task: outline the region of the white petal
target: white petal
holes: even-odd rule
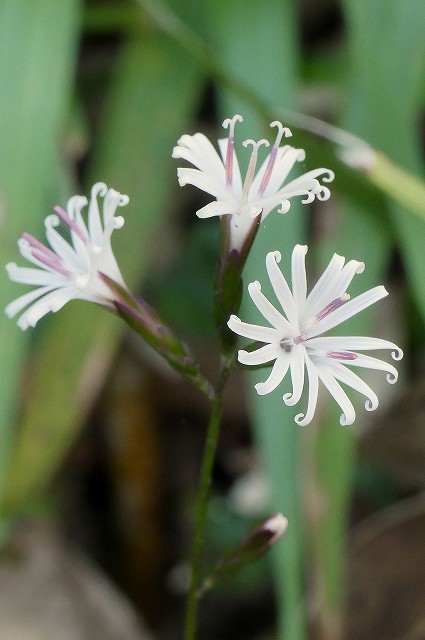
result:
[[[263,197],[268,197],[278,192],[290,172],[297,161],[301,161],[305,158],[305,154],[304,150],[295,148],[289,145],[279,148],[269,181],[264,191]],[[260,169],[253,183],[249,194],[253,197],[258,197],[258,193],[263,176],[267,168],[270,153],[260,168]]]
[[[275,251],[267,254],[266,259],[266,266],[269,278],[276,296],[290,324],[299,329],[299,322],[295,302],[289,287],[283,275],[278,266],[281,260],[281,255],[279,251]]]
[[[315,292],[316,287],[314,287],[307,299],[305,315],[313,318],[325,308],[329,303],[345,294],[354,276],[363,272],[365,267],[364,263],[353,260],[344,265],[344,258],[334,254],[330,264],[318,282],[319,286]]]
[[[302,393],[304,384],[305,350],[303,346],[295,346],[292,351],[290,367],[293,390],[292,394],[288,393],[283,395],[283,399],[286,405],[291,406],[295,405],[300,400]]]
[[[19,319],[17,323],[20,328],[24,330],[30,326],[34,327],[40,319],[50,311],[55,312],[61,309],[67,302],[76,297],[74,288],[72,287],[56,289],[38,300],[25,311]]]
[[[309,389],[307,410],[305,414],[301,413],[295,416],[295,422],[300,426],[304,426],[310,423],[314,416],[317,404],[318,392],[318,376],[317,369],[305,351],[305,362],[308,378]]]
[[[237,316],[231,315],[227,323],[230,329],[239,335],[250,339],[266,343],[276,343],[279,339],[279,335],[275,329],[246,323],[241,321]]]
[[[83,268],[84,264],[84,260],[78,255],[74,249],[56,230],[53,225],[57,216],[48,216],[45,221],[46,235],[50,245],[54,251],[64,263],[65,267],[70,269],[70,271],[79,268]]]
[[[88,228],[91,241],[95,246],[102,246],[103,240],[103,231],[100,216],[99,208],[97,200],[98,196],[105,197],[107,193],[107,187],[105,183],[98,182],[91,188],[91,194],[89,206],[88,219]]]
[[[377,286],[350,300],[315,324],[314,324],[305,331],[308,338],[317,336],[322,333],[326,332],[331,329],[388,295],[384,286]]]
[[[236,152],[234,149],[233,154],[233,168],[231,189],[237,199],[241,198],[243,189],[241,173],[239,164]],[[224,139],[219,139],[218,142],[224,165],[226,163],[228,140],[228,138]]]
[[[367,411],[375,410],[379,404],[378,398],[374,391],[356,374],[341,363],[333,359],[326,359],[326,361],[321,361],[319,368],[321,370],[325,369],[338,380],[354,389],[368,398],[368,402],[366,402],[365,407]]]
[[[327,267],[308,295],[305,313],[306,318],[311,318],[325,308],[327,304],[338,296],[334,294],[338,280],[345,262],[345,258],[335,253],[332,258]]]
[[[342,337],[338,336],[332,337],[323,336],[314,338],[308,340],[308,345],[312,347],[318,348],[324,351],[357,351],[387,349],[392,351],[391,355],[394,360],[401,360],[403,356],[403,351],[396,345],[389,341],[377,338],[358,336],[350,336]]]
[[[268,300],[261,291],[261,284],[256,280],[248,285],[248,291],[255,305],[267,321],[274,326],[277,330],[282,332],[281,338],[297,337],[297,328],[292,326],[284,317]]]
[[[264,382],[255,384],[255,389],[259,395],[264,395],[269,393],[273,391],[280,383],[284,378],[286,374],[289,367],[290,362],[290,358],[286,354],[282,353],[281,357],[276,359],[271,372],[268,378]]]
[[[45,287],[40,287],[29,292],[24,294],[13,301],[6,306],[5,311],[6,315],[11,318],[13,317],[23,309],[33,302],[35,300],[47,294],[57,287],[51,286],[43,286]]]
[[[89,237],[88,229],[83,219],[82,214],[82,210],[88,203],[87,197],[76,195],[71,197],[68,201],[67,206],[67,212],[70,218],[75,221],[78,226],[86,237]]]
[[[281,348],[276,346],[275,344],[266,344],[266,345],[255,350],[250,352],[243,350],[238,350],[238,359],[241,364],[248,365],[261,365],[270,362],[278,357],[281,353]]]
[[[355,411],[353,406],[347,395],[333,375],[328,372],[325,367],[317,364],[317,369],[319,377],[330,393],[334,398],[344,413],[340,416],[340,423],[343,427],[354,423],[355,417]]]
[[[236,213],[236,210],[234,206],[228,202],[220,201],[213,201],[195,212],[197,216],[202,219],[217,216]]]
[[[184,168],[178,168],[177,173],[178,179],[181,186],[185,186],[186,184],[190,184],[215,197],[219,200],[228,201],[232,203],[234,202],[233,194],[224,186],[218,182],[212,177],[196,169]]]
[[[178,146],[174,147],[172,157],[184,159],[192,164],[203,172],[213,174],[215,178],[223,183],[225,182],[225,169],[219,155],[207,137],[204,134],[198,133],[192,136],[184,135],[178,141]]]
[[[380,359],[369,356],[362,354],[356,354],[357,358],[351,361],[341,361],[345,364],[350,367],[361,367],[370,369],[379,370],[387,372],[386,378],[389,384],[393,384],[397,382],[398,376],[398,372],[394,366]]]
[[[68,278],[58,273],[45,270],[17,266],[15,263],[8,263],[6,266],[9,278],[14,282],[39,286],[61,286],[67,282]]]
[[[308,248],[306,245],[296,245],[292,254],[292,291],[295,304],[298,312],[302,311],[305,303],[307,290],[307,285],[305,265],[305,258]]]
[[[320,182],[317,179],[322,176],[322,182],[331,182],[334,178],[334,173],[328,169],[324,168],[319,168],[307,172],[289,183],[288,182],[288,186],[297,189],[301,189],[305,188],[305,185],[310,184],[314,180],[316,180],[321,188]],[[328,192],[330,191],[327,188],[323,188]],[[327,199],[326,197],[322,199]]]
[[[128,204],[129,200],[128,196],[120,193],[110,187],[105,195],[103,203],[103,220],[104,230],[103,237],[109,228],[111,233],[113,229],[122,227],[124,223],[124,218],[121,216],[115,216],[118,207],[124,206]]]

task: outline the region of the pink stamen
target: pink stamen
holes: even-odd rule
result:
[[[331,313],[338,308],[345,302],[349,300],[350,298],[349,294],[346,293],[334,300],[324,307],[324,309],[316,315],[315,319],[316,323],[323,319]]]
[[[229,118],[223,121],[223,128],[229,128],[229,132],[227,148],[226,157],[226,186],[231,186],[233,178],[233,164],[234,142],[234,135],[235,125],[237,121],[242,122],[243,120],[242,116],[237,114],[233,118]]]
[[[270,124],[271,127],[278,127],[278,131],[275,142],[269,156],[268,164],[260,185],[259,192],[262,196],[269,182],[275,163],[277,155],[281,140],[283,136],[288,137],[292,135],[291,131],[287,128],[282,125],[279,121],[275,121]]]
[[[57,256],[53,254],[55,259],[51,259],[49,256],[44,254],[37,251],[32,251],[32,255],[43,264],[54,271],[68,277],[72,275],[70,271],[63,266],[63,264]]]
[[[54,209],[55,212],[70,229],[81,239],[83,243],[87,245],[89,244],[89,240],[80,228],[70,216],[59,206],[55,206]]]
[[[347,352],[329,352],[328,351],[327,356],[334,359],[346,360],[347,361],[354,360],[358,358],[358,354]]]
[[[53,260],[59,260],[57,255],[50,249],[45,245],[29,233],[25,232],[22,234],[22,238],[27,241],[30,246],[36,249],[52,259]]]
[[[293,340],[295,344],[300,344],[306,341],[307,340],[307,336],[304,334],[301,335],[297,337]]]

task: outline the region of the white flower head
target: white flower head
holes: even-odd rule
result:
[[[280,146],[283,137],[290,137],[293,133],[276,120],[269,125],[277,128],[277,135],[271,151],[265,159],[256,174],[259,147],[264,146],[269,147],[269,142],[263,138],[257,142],[250,139],[243,142],[244,146],[252,145],[252,152],[245,178],[243,182],[235,148],[235,124],[243,120],[242,116],[236,115],[223,121],[223,127],[229,130],[228,138],[218,141],[221,157],[206,136],[201,133],[182,136],[173,150],[173,157],[184,159],[196,168],[178,168],[177,173],[180,186],[191,184],[215,197],[216,201],[210,203],[198,210],[197,215],[201,218],[230,215],[230,247],[240,250],[253,226],[264,219],[274,208],[279,207],[279,213],[286,213],[290,207],[290,199],[295,196],[304,196],[303,203],[310,203],[316,198],[323,200],[329,199],[330,191],[326,186],[320,184],[318,177],[323,176],[323,182],[331,182],[335,176],[332,171],[322,168],[312,170],[284,184],[295,163],[305,159],[305,151],[288,145]]]
[[[28,233],[24,233],[18,241],[19,250],[22,256],[36,267],[20,267],[13,263],[6,264],[6,268],[10,279],[16,282],[32,285],[36,288],[13,301],[5,309],[7,316],[13,317],[25,309],[18,320],[18,326],[24,330],[31,326],[35,326],[39,319],[50,311],[56,312],[72,299],[82,299],[113,307],[111,290],[101,279],[99,272],[104,274],[125,288],[124,282],[112,250],[110,241],[113,230],[123,227],[124,218],[115,215],[118,207],[126,205],[129,200],[128,196],[123,195],[101,183],[97,183],[92,187],[88,213],[88,224],[83,220],[82,209],[89,203],[86,197],[76,195],[69,199],[66,211],[58,206],[54,208],[55,214],[48,215],[45,221],[46,237],[50,247],[39,241]],[[61,221],[68,227],[70,240],[65,239],[56,229]],[[100,213],[98,203],[98,196],[103,197],[102,217]]]
[[[378,398],[372,389],[350,367],[360,367],[385,371],[388,383],[395,383],[398,375],[394,366],[374,357],[356,352],[363,351],[389,349],[394,360],[400,360],[403,355],[401,349],[391,342],[377,338],[352,336],[342,337],[326,337],[322,335],[389,294],[383,286],[377,286],[350,300],[347,289],[355,275],[364,271],[364,263],[351,260],[345,264],[345,258],[335,254],[324,272],[308,295],[305,265],[306,246],[296,245],[292,254],[292,293],[278,265],[282,257],[278,251],[270,252],[266,258],[267,272],[281,310],[277,308],[263,295],[259,281],[252,282],[247,288],[255,305],[271,326],[261,326],[245,323],[233,314],[227,323],[231,330],[242,336],[266,344],[251,352],[240,350],[237,355],[240,362],[247,365],[262,365],[275,361],[267,381],[254,385],[259,395],[263,395],[273,391],[282,381],[289,369],[292,381],[292,393],[287,393],[282,397],[286,405],[294,405],[300,400],[304,386],[306,370],[308,381],[308,404],[306,412],[297,415],[295,421],[300,425],[306,425],[313,419],[317,403],[319,380],[323,383],[343,411],[340,420],[342,425],[352,424],[355,419],[354,407],[340,383],[351,387],[366,397],[365,410],[372,411],[378,407]]]

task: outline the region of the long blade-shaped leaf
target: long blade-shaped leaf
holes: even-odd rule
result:
[[[92,169],[93,181],[101,179],[122,192],[130,194],[130,204],[125,212],[126,226],[112,238],[116,255],[129,286],[136,285],[142,276],[151,247],[152,234],[167,213],[166,204],[170,182],[175,170],[171,160],[171,150],[179,134],[184,130],[190,107],[199,89],[199,77],[194,60],[182,60],[181,51],[157,33],[133,38],[125,47],[115,75]],[[49,480],[66,452],[80,425],[110,362],[123,328],[119,320],[90,305],[76,302],[51,319],[49,332],[40,343],[34,372],[32,377],[29,401],[22,419],[19,442],[8,485],[6,499],[9,509],[25,499]],[[25,475],[19,472],[26,467]]]
[[[25,230],[34,232],[41,227],[41,221],[55,196],[54,170],[62,125],[70,92],[78,29],[80,0],[67,0],[57,3],[46,0],[39,0],[29,3],[24,0],[4,0],[0,4],[0,80],[1,94],[0,117],[0,187],[1,231],[0,238],[2,261],[18,260],[16,241],[21,232]],[[0,494],[10,453],[11,431],[15,418],[15,398],[21,368],[29,337],[19,330],[14,322],[7,319],[2,311],[0,315],[0,440]],[[0,298],[3,305],[21,293],[16,285],[8,281],[3,270],[0,280]]]

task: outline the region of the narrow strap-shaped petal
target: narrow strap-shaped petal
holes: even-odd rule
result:
[[[94,246],[102,246],[103,238],[103,230],[101,222],[99,208],[97,200],[98,196],[104,197],[107,193],[107,184],[100,182],[95,184],[94,184],[91,190],[91,195],[89,204],[88,219],[88,228],[91,241]]]
[[[261,290],[260,282],[256,281],[248,284],[248,291],[253,301],[257,308],[269,323],[278,330],[282,332],[281,338],[295,337],[297,333],[297,328],[292,326],[288,321],[274,306],[264,295]]]
[[[334,360],[326,360],[324,359],[319,366],[321,370],[325,369],[338,380],[354,389],[368,398],[368,402],[366,402],[365,407],[367,411],[375,410],[379,404],[378,398],[375,392],[371,389],[369,385],[362,380],[358,375],[349,369],[342,363]]]
[[[267,344],[253,351],[249,352],[245,350],[238,350],[238,360],[241,364],[248,365],[262,365],[272,361],[280,354],[280,347],[278,347],[274,344]]]
[[[200,218],[204,219],[223,215],[233,214],[237,212],[235,207],[231,203],[227,201],[213,201],[200,209],[196,211],[196,215]]]
[[[328,371],[326,367],[323,367],[321,363],[317,362],[316,364],[318,373],[320,379],[338,404],[343,412],[340,418],[340,424],[343,426],[352,425],[355,419],[355,411],[352,403],[334,376]]]
[[[345,262],[345,258],[335,253],[325,270],[311,290],[306,301],[305,317],[312,318],[319,312],[332,300],[339,296],[334,294],[338,280]]]
[[[301,413],[295,416],[295,422],[300,426],[304,426],[310,423],[314,416],[317,404],[318,394],[318,373],[315,365],[306,352],[304,352],[306,369],[308,378],[308,399],[307,410],[305,414]]]
[[[18,320],[17,325],[24,330],[30,326],[34,327],[41,318],[49,312],[55,312],[59,310],[68,302],[72,299],[77,297],[74,287],[70,286],[54,290],[40,298],[25,311]]]
[[[103,237],[109,231],[109,236],[113,229],[120,228],[124,225],[124,217],[115,215],[118,207],[126,206],[129,201],[129,196],[120,193],[113,189],[108,189],[103,201],[103,222],[104,230]]]
[[[332,301],[346,294],[348,288],[355,275],[363,272],[365,267],[363,262],[352,260],[343,266],[344,262],[344,258],[335,254],[330,264],[335,260],[335,265],[339,257],[339,264],[342,260],[342,267],[338,273],[338,269],[334,269],[333,273],[327,281],[322,282],[321,291],[321,296],[312,296],[314,288],[307,299],[306,312],[306,317],[314,318],[319,313]]]
[[[389,384],[394,384],[398,379],[398,372],[394,366],[380,359],[362,354],[356,354],[356,358],[352,360],[348,361],[342,360],[347,366],[352,367],[360,367],[370,369],[379,370],[387,372],[386,378]]]
[[[191,136],[186,134],[179,139],[177,145],[173,150],[172,157],[176,159],[184,159],[202,171],[208,173],[214,174],[217,179],[225,183],[225,168],[217,151],[207,137],[203,133],[198,133]]]
[[[281,260],[281,255],[279,251],[275,251],[267,254],[266,259],[266,266],[269,278],[276,296],[290,324],[299,329],[299,322],[295,302],[289,287],[278,265]]]
[[[364,262],[359,261],[355,260],[349,260],[345,265],[342,270],[340,280],[339,278],[335,293],[335,298],[340,296],[346,292],[354,277],[356,275],[363,273],[365,266]]]
[[[296,245],[293,251],[291,264],[292,270],[292,289],[294,302],[299,314],[304,307],[306,299],[307,287],[307,283],[305,265],[305,258],[308,248],[306,245]]]
[[[382,339],[370,337],[356,336],[320,336],[308,340],[307,345],[313,347],[326,351],[345,351],[349,350],[353,351],[378,350],[383,349],[392,351],[391,355],[394,360],[401,360],[403,356],[403,351],[395,344],[389,341]]]
[[[215,197],[219,200],[227,201],[234,203],[235,199],[231,191],[212,177],[205,173],[197,169],[183,168],[178,168],[177,173],[178,179],[180,186],[185,186],[186,184],[190,184],[207,193]]]
[[[230,329],[239,335],[253,340],[268,343],[275,343],[280,339],[275,329],[247,323],[243,322],[235,315],[231,315],[227,323]]]
[[[68,277],[56,272],[42,269],[37,269],[25,267],[20,267],[13,263],[7,263],[6,268],[9,278],[13,281],[19,283],[37,286],[61,286],[69,281]]]
[[[286,405],[291,406],[295,405],[300,400],[304,385],[305,357],[305,348],[301,345],[297,345],[292,349],[291,358],[290,369],[293,389],[292,394],[288,393],[283,395],[283,399]]]
[[[287,354],[283,353],[280,357],[276,359],[271,372],[267,379],[264,382],[255,384],[255,389],[259,395],[265,395],[275,390],[280,383],[284,378],[288,370],[291,358]]]
[[[24,294],[13,301],[6,306],[5,311],[6,315],[11,318],[13,317],[23,309],[39,298],[56,289],[56,287],[51,285],[45,285],[47,286],[37,288],[31,291]]]
[[[302,188],[302,185],[313,180],[317,180],[320,176],[323,182],[330,182],[334,180],[335,174],[331,170],[324,168],[318,168],[305,173],[293,180],[290,184],[295,188]],[[329,191],[326,187],[325,190]]]
[[[295,164],[305,159],[305,150],[286,145],[279,149],[273,170],[264,192],[263,196],[267,197],[279,191]],[[257,193],[261,184],[262,178],[267,166],[268,160],[267,157],[251,187],[253,194]]]
[[[326,332],[370,306],[379,300],[389,295],[384,286],[377,286],[350,300],[325,317],[315,324],[311,325],[306,331],[307,338],[315,337],[322,333]]]
[[[54,251],[64,263],[69,270],[83,267],[84,263],[74,249],[58,232],[54,227],[57,223],[57,218],[54,214],[47,217],[45,221],[46,237],[50,245]]]

